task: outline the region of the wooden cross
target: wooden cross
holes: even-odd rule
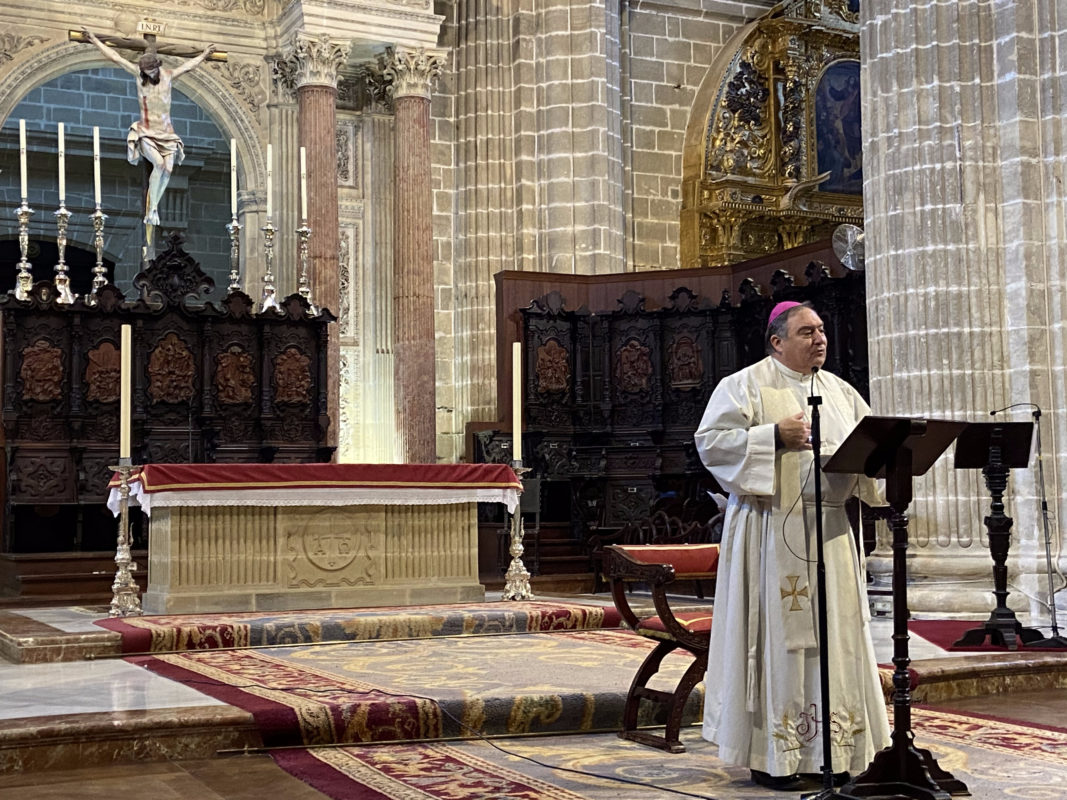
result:
[[[158,42],[156,33],[148,32],[151,23],[139,23],[138,29],[142,34],[143,38],[132,38],[102,34],[97,34],[97,38],[103,43],[111,47],[139,52],[153,52],[158,54],[183,58],[195,57],[200,54],[201,50],[181,45]],[[80,43],[91,43],[80,30],[68,30],[68,40]],[[229,58],[225,52],[215,51],[206,60],[226,62]],[[163,26],[158,26],[157,30],[161,30]]]

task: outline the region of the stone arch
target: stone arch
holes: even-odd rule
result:
[[[266,189],[266,163],[258,132],[262,123],[209,68],[201,67],[180,77],[174,85],[209,113],[225,136],[235,139],[238,153],[238,172],[244,191],[252,191],[259,197]],[[66,73],[83,69],[115,67],[90,45],[63,42],[46,47],[0,76],[0,126],[5,122],[19,102],[29,91]]]

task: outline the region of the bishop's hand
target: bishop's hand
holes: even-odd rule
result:
[[[778,434],[784,448],[790,450],[811,450],[812,446],[810,441],[811,429],[804,417],[803,411],[785,418],[776,423]]]

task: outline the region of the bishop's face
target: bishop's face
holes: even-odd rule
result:
[[[810,373],[814,367],[821,368],[825,362],[827,353],[827,340],[822,319],[811,308],[800,307],[791,312],[787,320],[785,337],[772,336],[770,342],[774,352],[773,355],[787,367],[797,372]]]

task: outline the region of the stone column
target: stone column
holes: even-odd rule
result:
[[[383,74],[392,81],[395,114],[394,287],[395,383],[398,427],[405,461],[411,463],[436,463],[436,374],[434,336],[434,275],[432,255],[432,187],[430,179],[430,86],[445,64],[445,53],[436,51],[389,49]]]
[[[1047,456],[1065,433],[1064,316],[1062,312],[1067,251],[1064,240],[1064,69],[1055,49],[1066,24],[1055,0],[1015,3],[866,0],[862,5],[864,179],[872,405],[878,414],[989,421],[991,410],[1025,404],[998,417],[1025,422],[1032,402],[1045,410],[1043,451]],[[916,497],[911,507],[910,606],[915,612],[987,614],[992,607],[992,566],[983,521],[991,502],[980,473],[956,471],[946,456],[915,483]],[[1012,607],[1045,616],[1044,550],[1036,469],[1013,470],[1005,499],[1014,522],[1008,565]],[[1062,519],[1066,510],[1059,479],[1065,457],[1044,463],[1054,518]],[[888,553],[883,544],[870,564],[882,580],[888,579]],[[1061,553],[1061,540],[1053,542],[1053,555]]]
[[[308,225],[312,231],[309,242],[309,276],[311,301],[315,305],[339,314],[340,304],[338,276],[339,252],[336,129],[336,100],[339,69],[346,62],[351,43],[332,41],[325,33],[314,37],[297,33],[287,50],[286,59],[293,67],[299,114],[299,146],[306,148]],[[339,331],[331,329],[328,356],[328,408],[331,424],[328,441],[335,446],[338,440],[337,432],[340,419],[339,398]],[[293,170],[299,170],[299,151],[289,154]],[[289,202],[296,204],[299,217],[299,184]]]

